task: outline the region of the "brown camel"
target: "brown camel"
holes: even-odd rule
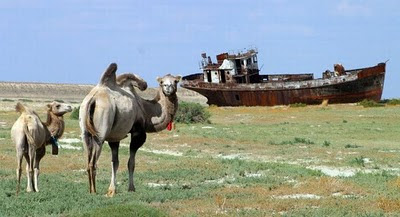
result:
[[[14,124],[11,130],[11,136],[16,146],[17,156],[17,194],[19,193],[20,187],[22,157],[24,156],[27,162],[26,168],[27,178],[27,192],[33,191],[38,192],[39,163],[45,154],[45,146],[52,143],[62,136],[64,129],[63,115],[72,110],[70,105],[57,102],[53,102],[47,105],[47,119],[46,123],[42,123],[36,112],[17,102],[16,109],[17,112],[22,113]]]
[[[108,141],[110,147],[112,152],[112,171],[111,180],[107,195],[111,197],[116,193],[116,175],[119,165],[118,153],[120,141],[126,137],[129,132],[131,134],[130,151],[130,157],[128,162],[129,178],[129,186],[128,191],[135,191],[133,177],[135,166],[135,156],[137,151],[144,143],[146,139],[146,132],[156,132],[165,129],[168,123],[172,121],[178,105],[176,96],[177,84],[180,78],[169,75],[158,79],[161,88],[155,99],[150,101],[142,99],[135,91],[134,86],[142,90],[146,89],[147,83],[140,78],[132,74],[124,74],[116,78],[117,65],[113,63],[108,68],[101,77],[100,82],[85,98],[82,103],[80,109],[80,125],[82,132],[83,141],[87,148],[88,156],[88,163],[89,193],[96,193],[95,178],[97,161],[99,158],[104,141]]]

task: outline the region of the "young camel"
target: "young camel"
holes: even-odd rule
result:
[[[83,141],[87,148],[88,156],[88,163],[89,193],[96,193],[96,188],[95,181],[97,161],[101,153],[102,145],[107,140],[112,152],[112,172],[110,185],[106,196],[112,197],[116,192],[116,175],[119,165],[118,153],[120,141],[126,137],[129,132],[131,134],[130,151],[130,157],[128,162],[129,180],[129,186],[128,191],[135,191],[133,177],[135,166],[135,156],[137,151],[144,143],[146,139],[146,132],[155,132],[165,129],[167,124],[172,121],[177,108],[177,99],[176,94],[177,84],[180,78],[169,75],[159,80],[162,88],[155,100],[151,101],[144,100],[138,96],[134,89],[135,86],[141,90],[146,89],[147,85],[145,81],[134,75],[130,74],[121,75],[117,80],[116,75],[117,65],[113,63],[108,68],[101,77],[100,82],[85,98],[82,103],[80,109],[80,125],[82,132]]]
[[[52,144],[52,141],[56,140],[61,137],[64,131],[64,126],[63,115],[68,112],[72,111],[71,106],[69,105],[57,102],[53,102],[47,105],[47,119],[46,123],[42,123],[36,112],[17,102],[16,109],[17,112],[22,113],[14,124],[11,130],[11,136],[16,146],[17,158],[17,194],[19,193],[20,187],[22,158],[25,157],[27,163],[26,167],[27,179],[27,192],[33,191],[38,192],[39,190],[38,186],[39,166],[40,161],[45,154],[45,146],[48,144]]]

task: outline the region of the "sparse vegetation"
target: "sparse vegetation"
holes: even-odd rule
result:
[[[327,147],[328,147],[332,144],[330,142],[325,140],[322,145],[322,146]]]
[[[400,105],[400,99],[398,98],[393,98],[395,99],[391,99],[385,100],[384,104],[385,103],[388,105]]]
[[[293,103],[295,104],[291,104],[288,106],[295,108],[301,107],[305,107],[308,105],[304,103]]]
[[[175,116],[175,121],[179,123],[191,124],[192,123],[210,123],[209,119],[211,115],[210,114],[205,108],[205,107],[197,103],[184,102],[180,102],[179,105],[178,110]]]
[[[33,100],[29,99],[18,99],[19,101],[24,102],[33,102]]]
[[[381,103],[371,100],[364,99],[364,100],[358,103],[358,105],[360,105],[364,107],[364,108],[375,107],[381,107],[386,106],[382,103]]]
[[[10,128],[19,115],[13,109],[15,102],[2,102],[9,110],[0,110],[0,216],[272,216],[276,215],[301,216],[399,216],[400,180],[397,174],[400,149],[397,144],[400,139],[398,124],[400,116],[400,106],[390,106],[366,109],[351,105],[330,105],[328,109],[322,109],[318,106],[309,106],[305,109],[288,109],[284,107],[209,107],[211,125],[206,123],[192,124],[178,124],[174,131],[148,134],[147,141],[138,152],[135,180],[136,192],[127,192],[128,175],[125,167],[129,157],[129,137],[121,142],[119,153],[120,167],[117,177],[119,188],[118,195],[113,198],[104,197],[109,183],[111,153],[108,145],[104,144],[98,166],[97,194],[88,194],[85,151],[63,148],[57,157],[51,155],[49,147],[46,156],[41,163],[40,180],[41,192],[35,193],[20,192],[18,199],[15,195],[16,180],[15,175],[15,151],[10,138]],[[66,118],[64,137],[59,141],[62,146],[82,147],[78,119]],[[345,176],[327,175],[325,168],[351,175]],[[43,116],[45,102],[41,101],[37,111]],[[25,169],[21,184],[26,185]]]
[[[288,145],[303,144],[310,145],[315,144],[314,142],[308,139],[295,137],[293,140],[288,140],[277,143],[276,143],[272,141],[269,142],[270,145]]]
[[[2,99],[3,102],[14,102],[14,100],[10,99]]]
[[[362,147],[362,146],[350,144],[346,144],[345,147],[346,148],[357,148]]]
[[[365,163],[364,159],[366,159],[362,156],[358,157],[356,157],[352,159],[350,163],[354,165],[361,166],[361,167],[365,167]]]

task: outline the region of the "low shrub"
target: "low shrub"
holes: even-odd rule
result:
[[[19,99],[19,101],[24,102],[33,102],[33,100],[29,99]]]
[[[329,147],[331,143],[330,142],[325,140],[322,145],[322,146],[327,147]]]
[[[400,99],[396,98],[392,99],[388,99],[385,103],[388,105],[400,105]]]
[[[360,105],[364,107],[364,108],[371,107],[381,107],[385,106],[384,104],[380,103],[377,102],[372,100],[364,99],[364,100],[358,103],[358,105]]]
[[[179,123],[184,123],[188,124],[193,123],[210,123],[209,119],[211,115],[208,111],[206,111],[205,107],[197,103],[184,102],[180,102],[179,105],[178,110],[175,116],[175,121]]]
[[[344,146],[346,147],[344,148],[358,148],[362,147],[362,146],[350,144],[348,144]]]

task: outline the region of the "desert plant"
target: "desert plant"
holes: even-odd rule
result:
[[[178,110],[175,116],[175,121],[179,123],[187,123],[185,124],[194,123],[210,123],[209,119],[211,115],[210,114],[209,112],[204,109],[206,108],[197,103],[184,102],[180,102]]]
[[[330,146],[331,143],[330,142],[325,140],[322,145],[322,146],[326,147]]]
[[[346,147],[344,148],[358,148],[363,146],[356,145],[348,144],[344,146]]]
[[[361,156],[359,157],[355,157],[355,158],[351,160],[351,164],[353,164],[363,167],[365,167],[365,160],[364,162],[365,157]]]

